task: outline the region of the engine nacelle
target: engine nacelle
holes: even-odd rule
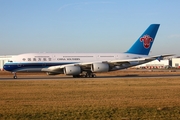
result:
[[[64,68],[64,74],[69,75],[79,75],[81,72],[81,68],[78,66],[68,66]]]
[[[48,72],[45,73],[48,75],[57,75],[61,73]]]
[[[94,63],[93,65],[92,63],[91,70],[93,72],[108,72],[109,70],[109,65],[106,63]]]

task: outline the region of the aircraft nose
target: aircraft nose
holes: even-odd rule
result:
[[[7,67],[6,63],[3,67],[3,68],[5,71]]]
[[[9,71],[10,71],[11,67],[10,65],[5,64],[3,67],[4,70]]]

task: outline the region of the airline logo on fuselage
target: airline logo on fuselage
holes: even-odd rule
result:
[[[151,42],[153,42],[153,38],[148,35],[145,35],[139,39],[141,40],[139,41],[143,42],[144,48],[148,49],[150,46]]]

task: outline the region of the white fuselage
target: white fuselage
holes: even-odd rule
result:
[[[58,66],[72,64],[82,63],[93,62],[93,63],[100,62],[104,62],[114,60],[120,60],[127,59],[125,60],[131,59],[135,59],[139,58],[146,57],[146,55],[142,55],[123,53],[29,53],[25,54],[22,54],[15,56],[14,55],[10,61],[4,65],[4,69],[8,71],[14,72],[23,71],[42,71],[42,69],[47,68],[53,66]]]
[[[130,59],[135,59],[145,57],[147,56],[145,55],[130,54],[124,53],[30,53],[26,54],[22,54],[15,56],[13,56],[11,61],[14,63],[42,63],[40,62],[46,63],[50,62],[61,63],[77,63],[84,62],[101,61],[117,60]]]

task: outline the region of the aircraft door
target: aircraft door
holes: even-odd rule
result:
[[[119,55],[115,55],[115,59],[118,60],[119,59]]]

